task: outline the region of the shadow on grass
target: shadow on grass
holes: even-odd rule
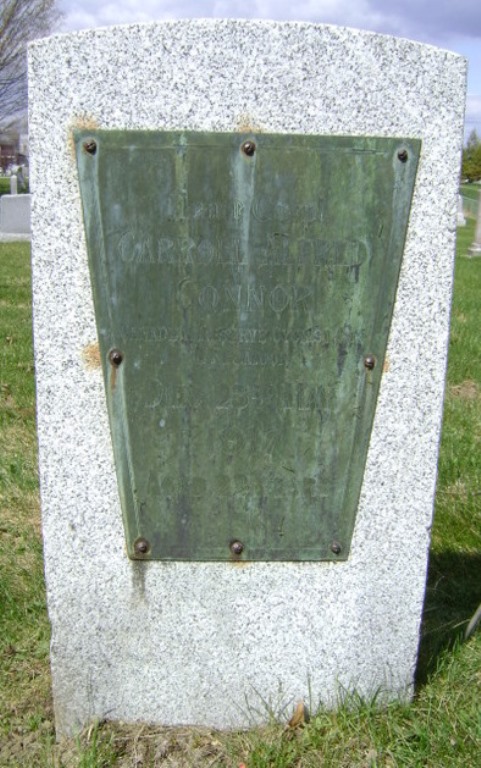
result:
[[[416,674],[416,688],[426,683],[428,677],[436,668],[439,656],[453,645],[456,639],[463,636],[470,619],[481,602],[481,554],[470,554],[451,551],[440,553],[431,553],[426,594],[423,615],[422,632]]]

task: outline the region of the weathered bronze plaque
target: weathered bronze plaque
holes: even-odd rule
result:
[[[385,354],[421,142],[404,138],[389,138],[173,132],[76,131],[77,158],[101,355],[128,552],[131,558],[179,560],[344,560],[348,556]]]

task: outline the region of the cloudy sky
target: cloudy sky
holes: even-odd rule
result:
[[[466,123],[467,133],[474,128],[481,134],[481,0],[300,0],[296,3],[287,0],[58,0],[64,14],[61,32],[108,25],[192,17],[256,18],[306,21],[337,24],[401,36],[435,45],[463,54],[469,60],[469,72]]]

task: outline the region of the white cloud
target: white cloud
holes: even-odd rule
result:
[[[287,0],[143,0],[142,4],[134,0],[119,0],[115,3],[98,0],[64,0],[61,4],[65,11],[64,28],[73,29],[94,19],[97,25],[173,18],[204,17],[295,19],[351,26],[421,39],[444,39],[457,33],[472,37],[481,36],[481,14],[479,10],[479,0],[424,0],[392,0],[388,3],[383,0],[359,0],[355,3],[350,0],[300,0],[295,4]]]

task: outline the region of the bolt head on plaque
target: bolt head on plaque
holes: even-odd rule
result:
[[[109,360],[112,366],[118,368],[122,364],[123,360],[123,356],[122,352],[118,349],[114,348],[109,353]]]
[[[97,150],[97,144],[95,140],[91,139],[86,139],[83,143],[83,149],[87,154],[91,155],[95,155]]]
[[[251,140],[246,140],[242,145],[242,150],[244,154],[250,157],[254,155],[256,150],[256,146],[255,142]]]
[[[150,544],[148,540],[143,537],[139,537],[139,538],[135,540],[134,545],[133,544],[135,554],[139,556],[143,556],[148,554],[150,549]]]

